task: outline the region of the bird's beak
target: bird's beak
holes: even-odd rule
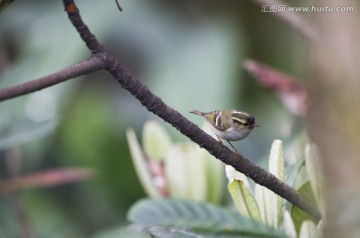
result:
[[[254,124],[253,128],[257,127],[261,127],[259,125],[255,124]]]

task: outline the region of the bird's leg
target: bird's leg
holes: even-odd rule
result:
[[[218,140],[222,146],[223,145],[224,145],[221,138],[219,137],[215,134],[218,139]]]
[[[218,140],[220,143],[220,144],[224,145],[224,143],[222,143],[222,141],[220,137],[219,137],[215,134],[218,139]]]
[[[231,144],[229,140],[226,141],[231,145],[231,146],[234,150],[236,154],[238,154],[240,156],[239,152],[237,151],[235,147]]]
[[[239,152],[238,152],[234,146],[229,142],[231,141],[226,140],[234,150],[234,152],[240,156]],[[215,134],[221,144],[224,145],[224,143],[223,143],[221,138],[220,138]]]

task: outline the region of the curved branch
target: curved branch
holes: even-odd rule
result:
[[[132,94],[150,111],[170,124],[201,147],[205,148],[211,154],[226,164],[230,165],[250,178],[259,184],[266,187],[305,211],[315,217],[320,219],[320,214],[315,206],[293,188],[279,180],[275,176],[241,156],[236,154],[213,138],[206,133],[178,112],[164,103],[160,98],[155,95],[145,86],[138,81],[127,68],[109,54],[105,53],[107,64],[105,69],[110,72],[115,79],[126,89]],[[79,13],[73,1],[74,0],[64,0],[65,9],[71,9],[72,11],[68,13],[69,18],[73,25],[79,32],[82,39],[89,45],[94,46],[96,45],[100,48],[90,48],[90,50],[99,52],[103,50],[101,46],[86,26],[81,20]],[[87,43],[87,39],[91,39],[91,42]]]
[[[107,69],[120,84],[132,94],[150,111],[170,124],[201,147],[205,149],[212,155],[226,164],[231,166],[253,180],[258,184],[266,187],[316,218],[320,219],[320,215],[317,208],[306,198],[290,186],[279,180],[272,174],[251,162],[240,154],[236,154],[227,147],[220,143],[202,130],[178,112],[164,103],[160,98],[155,95],[145,86],[138,81],[125,66],[121,65],[120,62],[110,56],[107,57],[108,65]]]
[[[0,90],[0,101],[5,101],[5,100],[20,96],[46,88],[73,78],[99,70],[104,68],[104,61],[97,53],[89,59],[73,65],[69,67],[52,74],[27,82],[21,84],[6,88]]]
[[[144,85],[137,80],[127,68],[105,51],[81,19],[79,12],[73,0],[63,0],[65,8],[71,22],[79,33],[81,37],[93,54],[89,60],[70,67],[64,70],[49,76],[17,86],[0,91],[0,96],[10,92],[10,96],[1,96],[6,99],[41,89],[80,75],[85,74],[100,69],[105,69],[126,89],[133,95],[150,111],[170,124],[201,147],[205,148],[211,154],[226,164],[230,165],[250,178],[259,184],[266,187],[316,218],[320,218],[320,215],[316,207],[307,199],[290,186],[277,179],[274,175],[257,166],[242,156],[235,153],[210,136],[178,112],[164,103],[160,98],[155,95]],[[81,64],[84,68],[80,67]]]

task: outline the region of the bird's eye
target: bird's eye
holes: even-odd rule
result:
[[[247,123],[245,124],[249,124],[253,125],[255,122],[255,117],[251,116],[247,119]]]

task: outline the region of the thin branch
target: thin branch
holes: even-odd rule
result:
[[[78,32],[88,48],[93,54],[99,53],[104,51],[103,47],[100,44],[95,37],[84,23],[82,20],[77,7],[74,2],[75,1],[67,0],[63,0],[65,10],[68,14],[68,16],[73,25]]]
[[[117,6],[120,12],[121,10],[122,12],[122,8],[119,3],[118,0],[115,0]]]
[[[229,149],[207,134],[196,125],[191,122],[177,111],[167,105],[158,97],[151,92],[146,86],[142,84],[133,76],[131,72],[116,59],[106,52],[86,26],[81,19],[77,8],[73,1],[69,0],[63,0],[65,8],[71,22],[77,30],[89,49],[100,57],[91,58],[97,62],[90,72],[103,68],[112,74],[113,77],[120,83],[122,87],[126,89],[133,95],[150,111],[170,124],[201,147],[205,148],[208,152],[226,164],[230,165],[238,171],[243,173],[257,183],[266,187],[316,218],[320,218],[320,215],[316,207],[306,198],[299,193],[294,189],[260,167],[254,164],[242,156],[234,153]],[[42,87],[37,87],[37,89],[28,90],[27,93],[33,91],[55,84],[55,83],[50,84],[42,83]],[[74,77],[79,75],[70,74]],[[85,71],[81,74],[89,73]],[[67,80],[63,77],[62,81]],[[21,93],[16,95],[22,95]]]
[[[73,65],[69,67],[52,74],[27,82],[21,84],[6,88],[0,90],[0,101],[5,101],[5,100],[17,97],[46,88],[73,78],[96,71],[104,68],[104,60],[102,59],[100,54],[95,54],[89,59]]]

